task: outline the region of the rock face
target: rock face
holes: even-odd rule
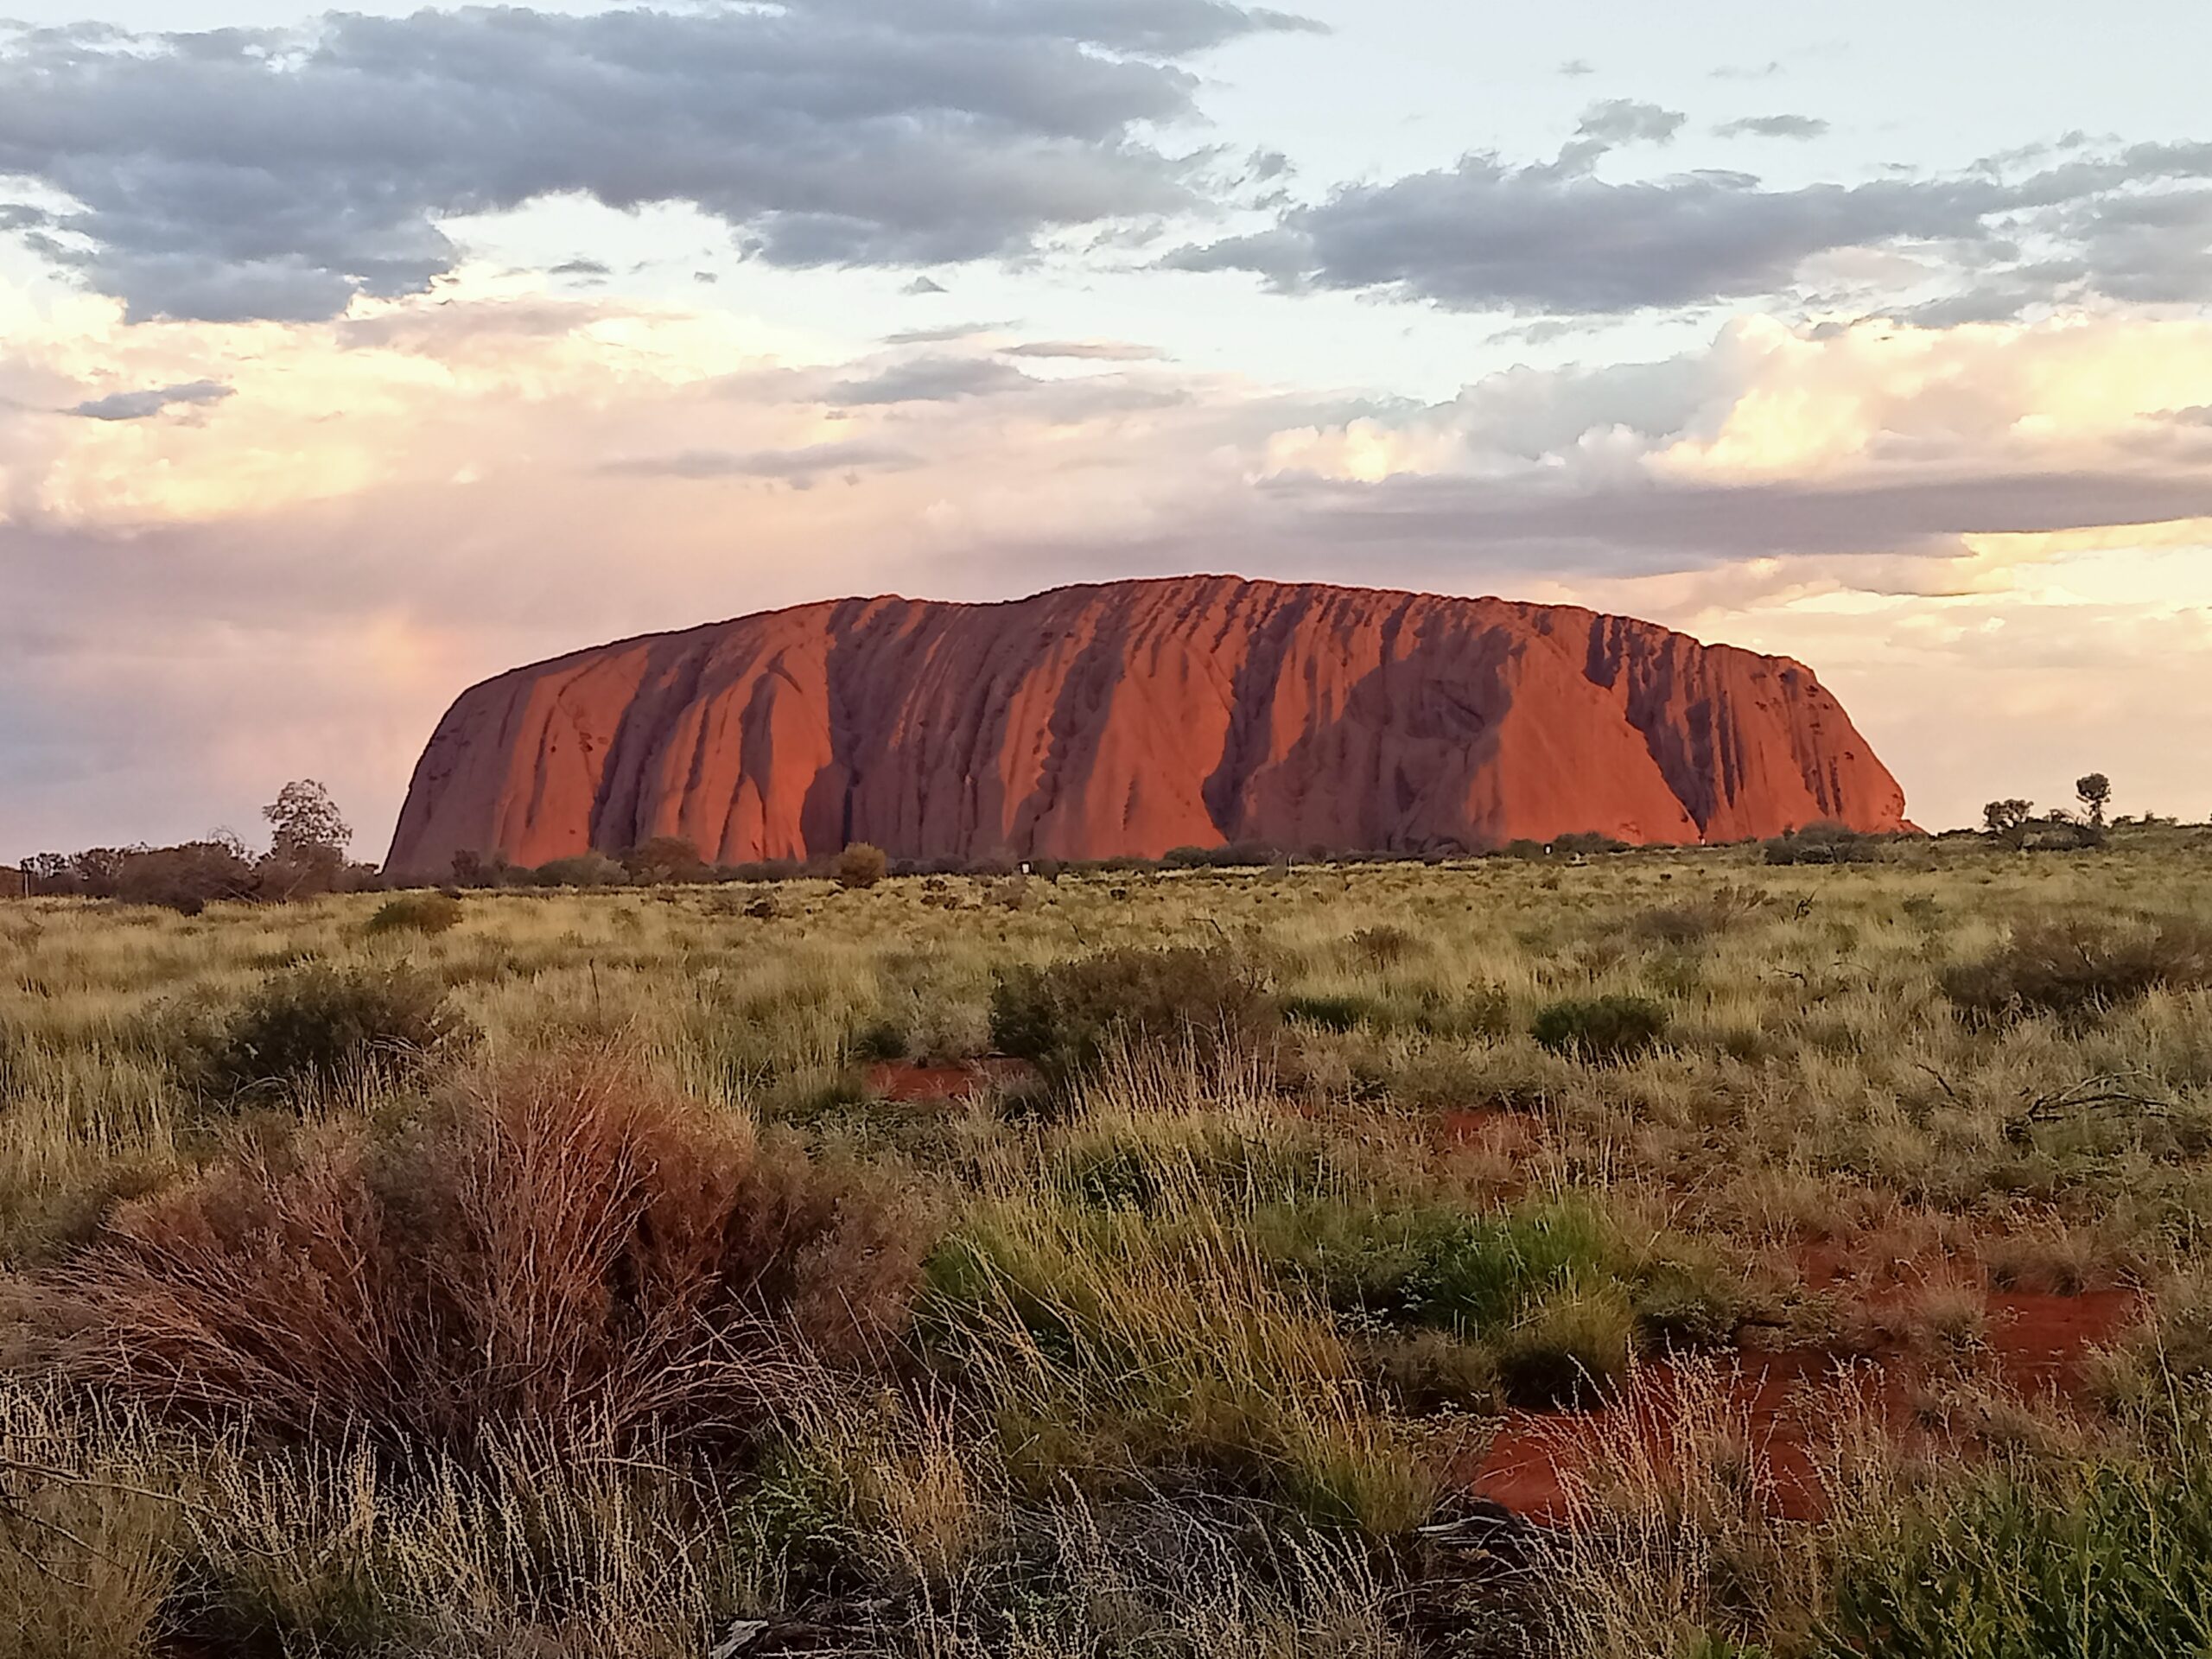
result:
[[[1179,846],[1262,842],[1286,848],[1426,851],[1598,830],[1639,844],[1733,841],[1827,820],[1874,832],[1904,828],[1903,792],[1832,696],[1800,664],[1576,608],[1196,576],[1065,588],[1013,602],[973,605],[883,598],[820,603],[588,650],[500,676],[466,691],[441,722],[416,771],[389,859],[397,873],[437,877],[466,849],[531,865],[673,835],[720,863],[818,855],[862,840],[908,857],[1156,855]]]

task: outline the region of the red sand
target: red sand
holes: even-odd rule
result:
[[[905,1103],[950,1101],[971,1097],[994,1086],[1014,1086],[1035,1077],[1035,1070],[1027,1061],[994,1058],[948,1065],[924,1065],[901,1060],[870,1065],[867,1078],[871,1092],[883,1099]]]
[[[1576,608],[1195,575],[1065,588],[1007,604],[963,605],[887,598],[823,603],[608,645],[509,673],[466,691],[442,721],[418,765],[387,862],[396,873],[440,876],[459,851],[499,852],[524,865],[677,836],[721,863],[816,855],[863,840],[901,856],[1160,855],[1174,847],[1238,842],[1414,851],[1596,830],[1638,844],[1735,841],[1826,819],[1872,832],[1904,828],[1903,792],[1834,698],[1803,665]]]
[[[1782,1515],[1801,1520],[1818,1513],[1820,1498],[1812,1452],[1825,1430],[1818,1412],[1818,1391],[1840,1385],[1856,1389],[1899,1428],[1909,1414],[1914,1363],[1901,1354],[1881,1354],[1853,1360],[1808,1349],[1773,1353],[1746,1352],[1727,1357],[1732,1405],[1741,1414],[1754,1455],[1766,1459]],[[2137,1312],[2141,1300],[2130,1290],[2101,1290],[2071,1296],[2028,1292],[1992,1292],[1987,1345],[1999,1376],[2025,1397],[2067,1402],[2079,1393],[2088,1350],[2113,1342]],[[1469,1479],[1471,1491],[1535,1521],[1557,1520],[1566,1505],[1561,1468],[1574,1466],[1579,1435],[1605,1430],[1602,1414],[1517,1412],[1510,1414]],[[1677,1370],[1664,1361],[1646,1367],[1649,1412],[1643,1432],[1663,1445],[1665,1402]]]

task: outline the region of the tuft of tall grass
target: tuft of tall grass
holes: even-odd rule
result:
[[[1325,1308],[1285,1286],[1249,1241],[1188,1189],[1147,1210],[1080,1210],[1046,1198],[1009,1195],[984,1204],[931,1262],[931,1305],[938,1347],[967,1389],[991,1402],[1014,1468],[1049,1483],[1069,1475],[1111,1492],[1173,1475],[1222,1478],[1287,1503],[1317,1522],[1402,1535],[1427,1516],[1437,1484],[1414,1434],[1379,1415]]]
[[[2202,1653],[2212,1644],[2212,1435],[2207,1435],[2202,1394],[2173,1399],[2171,1444],[2153,1450],[2044,1466],[2014,1460],[1871,1517],[1850,1541],[1823,1632],[1827,1653],[1885,1659],[1939,1654],[1957,1659],[2041,1659],[2054,1653],[2113,1659],[2136,1655]]]

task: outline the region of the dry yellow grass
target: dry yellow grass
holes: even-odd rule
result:
[[[1521,1344],[1614,1357],[1692,1335],[1711,1347],[1873,1344],[1941,1369],[1943,1410],[2012,1456],[2078,1455],[2093,1444],[2048,1402],[2006,1393],[1986,1289],[2145,1291],[2143,1329],[2091,1369],[2120,1414],[2096,1434],[2149,1434],[2143,1403],[2212,1364],[2197,1287],[2212,1194],[2212,993],[2180,985],[2115,1001],[2085,1019],[1961,1020],[1941,990],[1946,967],[1989,954],[2037,917],[2212,917],[2212,865],[2184,832],[2136,832],[2100,854],[2018,855],[1960,842],[1900,847],[1878,865],[1766,869],[1745,851],[1655,853],[1569,863],[1075,874],[1055,882],[892,879],[863,892],[821,882],[746,887],[470,894],[448,931],[372,931],[377,895],[180,916],[58,901],[0,905],[0,1301],[20,1295],[127,1205],[250,1144],[284,1155],[298,1122],[198,1094],[186,1059],[265,980],[303,962],[431,975],[477,1029],[489,1069],[585,1046],[716,1117],[796,1133],[818,1161],[861,1165],[925,1198],[939,1239],[912,1351],[868,1388],[830,1378],[766,1444],[715,1453],[555,1460],[518,1440],[486,1461],[369,1453],[346,1425],[276,1447],[240,1421],[158,1421],[57,1389],[1,1334],[12,1378],[0,1401],[0,1615],[19,1618],[26,1653],[147,1655],[164,1626],[225,1617],[315,1634],[327,1652],[696,1654],[732,1617],[870,1606],[855,1650],[939,1655],[1433,1653],[1432,1583],[1407,1545],[1473,1463],[1495,1408],[1484,1379]],[[1452,1586],[1591,1655],[1685,1650],[1710,1637],[1814,1646],[1847,1527],[1916,1479],[1862,1415],[1834,1447],[1835,1517],[1810,1529],[1776,1521],[1722,1387],[1692,1364],[1671,1435],[1596,1440],[1546,1571],[1564,1599]],[[1058,1099],[1002,1085],[962,1101],[895,1101],[870,1088],[871,1062],[962,1063],[988,1049],[994,973],[1108,950],[1166,944],[1231,950],[1268,981],[1288,1016],[1259,1052],[1125,1053]],[[1656,1001],[1669,1017],[1658,1045],[1614,1064],[1545,1049],[1529,1033],[1548,1004],[1612,996]],[[304,1117],[368,1137],[403,1133],[427,1097],[335,1086],[295,1103]],[[1578,1255],[1523,1262],[1543,1205],[1601,1218]],[[1285,1215],[1328,1229],[1317,1260],[1287,1259]],[[100,1587],[90,1601],[41,1595],[60,1576]],[[1409,1415],[1415,1395],[1452,1401],[1458,1414]]]

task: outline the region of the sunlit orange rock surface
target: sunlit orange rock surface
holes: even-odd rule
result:
[[[1871,832],[1904,828],[1903,792],[1834,697],[1804,665],[1577,608],[1194,575],[1061,588],[1016,601],[971,605],[880,597],[820,603],[594,648],[507,673],[466,691],[441,722],[416,771],[389,859],[396,872],[442,875],[458,852],[499,853],[524,865],[680,836],[715,862],[804,856],[866,840],[899,857],[1157,855],[1174,848],[1259,841],[1290,849],[1467,849],[1586,830],[1647,844],[1733,841],[1827,819]]]

